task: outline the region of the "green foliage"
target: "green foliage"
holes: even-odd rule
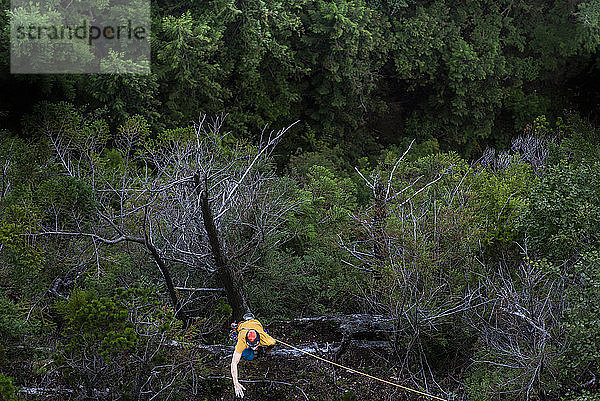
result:
[[[423,141],[413,144],[409,151],[405,156],[405,161],[412,162],[425,157],[433,155],[437,155],[441,153],[440,145],[437,139],[431,139],[429,140]],[[399,145],[392,145],[383,150],[379,161],[388,168],[392,168],[396,161],[404,154],[411,144],[412,140],[406,137],[400,141]]]
[[[64,332],[68,340],[64,350],[69,353],[96,350],[99,354],[106,358],[123,352],[134,347],[138,340],[132,325],[128,318],[129,316],[128,310],[110,298],[104,297],[97,298],[92,294],[83,290],[75,289],[67,301],[60,301],[56,304],[56,308],[66,321]]]
[[[159,79],[157,74],[138,75],[134,74],[89,74],[78,80],[78,97],[71,101],[85,104],[94,110],[96,117],[106,121],[113,129],[121,124],[129,117],[139,114],[152,123],[157,132],[164,126],[164,115],[160,107],[159,94]]]
[[[546,2],[538,0],[529,3],[438,0],[425,2],[345,0],[328,1],[284,0],[251,0],[240,4],[230,0],[213,0],[200,4],[182,4],[173,0],[153,7],[152,73],[147,75],[47,76],[18,77],[0,76],[0,82],[16,95],[18,102],[0,102],[0,109],[24,109],[23,105],[40,100],[65,100],[86,107],[115,127],[136,113],[151,122],[155,133],[196,119],[201,112],[215,113],[227,110],[236,135],[246,135],[270,124],[281,126],[299,118],[304,124],[285,142],[288,155],[300,148],[313,151],[342,141],[353,159],[380,150],[380,142],[398,144],[399,135],[423,138],[437,138],[443,146],[451,145],[476,154],[488,140],[503,144],[537,114],[558,114],[569,104],[561,99],[567,92],[569,78],[587,75],[600,41],[597,1],[571,2]],[[52,19],[55,12],[44,17],[34,5],[12,12],[16,17],[29,22]],[[378,122],[392,119],[398,122],[377,133]],[[113,13],[135,12],[135,3],[123,8],[114,8]],[[78,52],[83,63],[90,57],[90,49],[83,48]],[[104,3],[84,12],[106,12]],[[8,47],[8,29],[3,29],[3,44]],[[21,94],[34,91],[33,98],[21,99]],[[48,47],[49,62],[53,49]]]
[[[0,202],[7,196],[16,185],[23,183],[32,183],[40,172],[37,163],[41,156],[36,152],[35,148],[23,140],[16,137],[11,136],[9,132],[0,130],[0,164],[4,167],[0,179]]]
[[[527,233],[532,250],[536,251],[543,255],[547,255],[553,260],[565,260],[598,246],[600,239],[600,187],[595,183],[600,182],[600,163],[570,164],[565,161],[557,165],[550,166],[532,190],[528,204],[518,222],[518,227]]]
[[[109,139],[108,128],[107,124],[101,120],[84,118],[80,112],[73,104],[66,102],[59,102],[53,103],[47,102],[43,102],[35,105],[31,114],[23,118],[23,132],[28,135],[36,136],[38,138],[61,140],[69,144],[67,150],[81,154],[87,149],[103,148]],[[63,166],[68,169],[71,166]]]
[[[567,284],[565,290],[565,294],[568,306],[563,318],[568,344],[567,350],[559,359],[562,383],[574,389],[577,383],[582,383],[600,374],[600,329],[600,306],[597,301],[600,296],[600,253],[596,250],[583,254],[580,260],[573,267],[567,271]]]
[[[136,383],[143,379],[152,390],[158,393],[163,387],[155,388],[149,377],[174,380],[182,373],[161,370],[154,367],[171,363],[178,358],[189,358],[187,349],[169,355],[163,348],[167,342],[184,340],[181,334],[182,325],[174,316],[173,310],[165,306],[155,287],[142,283],[134,283],[127,288],[115,287],[114,282],[101,281],[96,278],[88,277],[80,281],[91,289],[74,288],[69,298],[55,301],[55,309],[61,318],[61,342],[54,352],[52,366],[59,373],[64,381],[84,392],[91,391],[95,388],[108,388],[110,398],[121,398],[136,397]]]
[[[357,399],[357,397],[355,393],[351,390],[347,391],[345,391],[339,398],[340,401],[356,401]]]
[[[94,60],[93,49],[83,41],[74,41],[70,43],[68,54],[64,52],[65,45],[43,35],[34,43],[27,41],[13,41],[12,49],[13,65],[23,67],[28,65],[30,54],[36,54],[36,67],[54,72],[62,72],[55,70],[66,63],[70,62],[77,66],[81,66],[83,70],[92,67]],[[57,2],[52,2],[43,6],[38,3],[31,2],[27,4],[21,2],[18,7],[12,7],[9,12],[11,22],[17,26],[36,26],[41,27],[54,25],[58,26],[62,21],[64,8],[56,7]],[[76,12],[68,16],[78,19],[80,14]],[[87,12],[102,12],[96,9]]]
[[[4,401],[19,401],[19,397],[17,395],[17,390],[13,383],[12,378],[8,377],[1,373],[0,374],[0,398]]]
[[[558,120],[553,131],[564,138],[555,151],[553,157],[555,159],[568,159],[576,163],[583,162],[591,162],[600,160],[600,131],[590,123],[575,113],[571,113],[566,116],[566,121]]]
[[[0,178],[0,249],[0,263],[4,268],[0,270],[0,283],[4,286],[13,288],[12,294],[16,296],[21,291],[35,290],[29,284],[37,275],[42,267],[44,259],[44,250],[26,235],[34,231],[39,221],[39,214],[32,200],[31,191],[39,182],[41,174],[38,163],[40,159],[40,155],[35,148],[16,138],[0,136],[0,164],[4,166]]]
[[[506,89],[504,105],[510,112],[513,116],[514,126],[515,130],[526,128],[529,123],[537,117],[545,114],[551,112],[551,100],[537,92],[527,93],[520,87],[511,87]],[[539,73],[539,68],[536,68],[536,71],[531,71],[531,78],[528,73],[523,73],[529,80],[533,80]],[[529,63],[533,61],[528,59],[523,68],[529,68]]]
[[[32,277],[40,270],[43,260],[43,250],[27,241],[25,236],[34,225],[35,221],[30,220],[32,216],[31,211],[25,207],[14,205],[9,205],[2,210],[5,214],[3,219],[0,223],[0,243],[6,246],[6,255],[9,261],[22,268],[28,277]]]
[[[583,41],[584,48],[589,51],[594,51],[600,44],[600,3],[596,0],[592,0],[590,1],[583,1],[577,5],[578,9],[575,15],[577,18],[579,23],[579,27],[578,31],[580,40]]]
[[[528,206],[528,197],[530,189],[536,182],[536,177],[531,166],[521,162],[515,156],[507,168],[499,171],[493,171],[489,168],[483,168],[475,174],[473,182],[473,191],[477,198],[478,218],[485,233],[485,240],[489,246],[504,244],[511,244],[514,240],[519,240],[522,233],[517,232],[514,226],[516,220]]]
[[[170,341],[177,338],[176,334],[182,327],[174,317],[174,312],[165,306],[155,290],[145,284],[134,284],[127,288],[110,286],[108,282],[99,283],[91,278],[82,281],[92,288],[97,288],[108,296],[100,296],[96,290],[75,288],[68,299],[55,302],[55,309],[61,317],[62,335],[61,347],[56,350],[53,365],[61,371],[65,379],[73,383],[81,383],[92,388],[99,385],[108,387],[114,396],[125,396],[130,393],[138,376],[146,374],[146,370],[166,362],[164,353],[160,349],[163,341]],[[147,353],[150,348],[153,352]]]
[[[218,81],[220,68],[215,59],[219,41],[222,34],[222,26],[210,26],[202,21],[192,17],[190,10],[178,17],[169,14],[161,19],[157,32],[158,39],[153,42],[158,63],[157,76],[163,83],[169,83],[168,96],[165,103],[166,109],[163,113],[174,121],[180,121],[187,117],[197,117],[192,114],[202,111],[209,112],[218,112],[222,106],[222,100],[226,95]]]
[[[339,145],[332,148],[326,147],[324,144],[319,151],[311,152],[302,152],[291,156],[287,162],[286,166],[292,176],[297,179],[302,180],[307,176],[310,168],[314,166],[321,166],[332,172],[337,176],[341,178],[346,177],[352,168],[348,162],[344,157],[344,151]]]
[[[445,141],[475,152],[481,138],[488,138],[494,131],[498,144],[506,143],[505,134],[523,129],[526,122],[541,113],[560,111],[555,95],[542,84],[556,74],[575,75],[583,65],[566,68],[568,57],[578,54],[589,57],[591,48],[597,47],[598,34],[590,31],[590,23],[578,23],[566,17],[576,12],[574,4],[538,1],[516,5],[509,1],[491,2],[470,1],[448,4],[444,0],[416,4],[392,19],[396,46],[399,51],[393,52],[396,77],[408,83],[408,88],[419,100],[410,99],[413,104],[407,112],[407,127],[411,136],[438,137],[444,132]],[[582,4],[581,8],[595,8],[589,4]]]
[[[423,7],[418,6],[413,18],[400,20],[398,27],[399,48],[410,50],[396,53],[395,64],[399,75],[410,81],[413,87],[427,83],[433,90],[426,100],[425,112],[417,111],[408,119],[408,126],[411,134],[423,137],[436,136],[435,131],[443,129],[449,130],[452,139],[458,143],[488,136],[491,132],[495,111],[502,103],[501,77],[506,73],[505,60],[500,51],[498,44],[502,27],[502,21],[495,4],[471,4],[468,11],[461,7],[447,7],[441,2],[435,2]],[[442,106],[433,119],[426,114],[435,104]],[[469,30],[461,30],[460,25],[470,19]],[[414,54],[415,51],[424,55]]]
[[[339,253],[310,242],[303,251],[303,255],[299,256],[286,252],[273,252],[264,259],[263,265],[250,275],[247,275],[246,291],[254,311],[269,319],[288,319],[306,316],[312,316],[343,311],[351,311],[354,304],[353,294],[356,290],[354,285],[357,275],[339,262]]]
[[[14,280],[27,291],[32,290],[38,285],[43,285],[44,279],[54,279],[54,277],[41,277],[32,284],[26,282],[32,280],[45,266],[47,271],[51,271],[54,266],[48,262],[48,255],[39,241],[33,241],[31,235],[36,235],[41,224],[46,224],[56,230],[67,230],[75,224],[85,222],[90,217],[96,206],[91,188],[82,181],[66,175],[54,175],[55,169],[50,166],[42,170],[39,164],[45,155],[42,145],[28,147],[20,141],[8,138],[0,146],[0,158],[4,158],[5,172],[2,177],[4,187],[0,201],[0,243],[5,246],[4,261],[18,268],[10,269],[10,278]],[[47,105],[47,115],[38,116],[40,119],[27,119],[32,129],[50,129],[55,128],[62,131],[75,149],[83,141],[90,141],[96,127],[95,123],[86,124],[69,105]]]
[[[232,310],[231,306],[227,304],[224,300],[220,300],[216,307],[215,311],[218,316],[217,317],[218,320],[227,320],[232,314]]]
[[[316,165],[310,168],[306,177],[307,181],[299,196],[303,202],[297,217],[300,231],[299,235],[301,240],[305,239],[308,243],[321,238],[327,242],[329,235],[335,235],[339,229],[347,224],[350,219],[349,214],[356,206],[356,186],[351,179],[338,177],[332,172],[324,167]]]
[[[504,396],[500,399],[498,394],[502,391],[507,389],[506,384],[514,379],[514,372],[507,367],[495,366],[493,368],[483,367],[479,364],[474,364],[468,369],[465,380],[465,386],[470,398],[482,401],[496,401],[503,399],[517,400],[519,398],[512,398]],[[502,364],[502,359],[495,355],[487,353],[482,349],[477,349],[474,356],[476,360],[485,360]]]
[[[332,2],[319,1],[307,3],[307,7],[302,16],[302,21],[306,30],[300,41],[299,48],[299,58],[308,61],[311,71],[309,81],[314,89],[315,109],[309,110],[311,119],[317,121],[327,134],[339,123],[351,124],[354,129],[361,118],[355,113],[349,113],[348,110],[361,107],[361,103],[367,103],[369,108],[375,110],[379,107],[372,99],[372,93],[378,82],[377,72],[383,64],[390,45],[386,41],[385,33],[388,23],[385,15],[370,7],[365,1],[342,1]]]
[[[90,217],[95,209],[97,205],[93,198],[94,196],[92,189],[84,182],[73,177],[65,176],[59,176],[51,178],[40,183],[32,193],[32,202],[36,205],[36,209],[40,211],[40,217],[43,223],[45,219],[55,224],[56,230],[59,230],[77,223],[79,221],[72,215]],[[61,226],[56,226],[59,221]]]
[[[20,339],[26,332],[26,324],[21,320],[19,311],[13,302],[12,302],[3,296],[0,299],[0,346],[6,346],[9,342]]]
[[[340,262],[340,253],[337,247],[338,233],[348,228],[350,221],[349,213],[356,207],[356,186],[350,178],[339,176],[323,166],[315,165],[308,168],[306,176],[301,177],[302,187],[296,191],[296,198],[301,205],[289,219],[287,225],[289,230],[296,233],[295,237],[280,250],[268,253],[260,267],[248,277],[246,288],[253,308],[263,316],[271,318],[287,318],[325,313],[330,310],[346,309],[351,306],[350,298],[354,290],[352,283],[356,275]]]
[[[481,228],[475,217],[475,207],[469,186],[473,183],[474,173],[466,161],[454,152],[427,155],[410,162],[403,162],[398,165],[395,172],[396,178],[392,184],[392,189],[401,194],[390,202],[387,209],[393,211],[387,219],[387,235],[391,238],[397,238],[407,252],[403,262],[421,272],[428,278],[429,274],[438,277],[447,275],[449,281],[454,283],[454,291],[460,292],[465,284],[464,277],[458,278],[457,271],[473,269],[471,265],[474,252],[481,236]],[[393,160],[384,161],[380,166],[384,169],[380,174],[384,177],[388,177],[395,164]]]
[[[572,394],[567,395],[565,398],[561,398],[561,400],[568,401],[600,401],[600,394],[596,393],[592,393],[584,390],[580,393],[576,395]]]

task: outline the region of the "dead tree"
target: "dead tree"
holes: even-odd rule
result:
[[[42,116],[38,127],[46,137],[54,156],[51,161],[61,174],[74,178],[86,184],[90,189],[96,207],[92,215],[84,216],[73,210],[69,211],[71,223],[62,222],[57,213],[55,220],[40,224],[34,238],[44,237],[49,235],[67,238],[83,238],[88,240],[87,244],[89,261],[96,264],[98,276],[101,276],[102,246],[128,243],[141,245],[156,264],[162,276],[171,303],[176,315],[185,325],[189,324],[189,318],[185,312],[175,290],[172,276],[163,251],[156,244],[153,227],[159,224],[156,220],[156,196],[152,191],[156,186],[152,176],[146,171],[139,168],[140,158],[136,151],[139,144],[145,140],[148,132],[143,122],[137,119],[130,119],[120,129],[116,151],[120,158],[118,165],[107,168],[107,161],[101,160],[101,155],[106,149],[107,135],[102,132],[88,131],[82,126],[68,131],[62,128],[71,124],[62,120],[61,116]]]
[[[238,144],[233,146],[223,145],[229,134],[222,132],[223,116],[209,122],[205,115],[193,129],[175,137],[164,138],[145,147],[145,162],[152,166],[157,185],[155,189],[161,224],[156,231],[168,259],[184,264],[192,271],[201,271],[217,277],[219,283],[225,290],[228,302],[233,309],[233,319],[239,319],[250,309],[243,294],[242,276],[245,270],[253,268],[260,260],[265,249],[277,246],[290,236],[281,229],[289,213],[299,205],[285,181],[276,176],[270,162],[270,155],[281,138],[290,127],[276,132],[263,133],[258,145]]]
[[[391,318],[395,325],[390,334],[395,350],[396,361],[403,371],[410,374],[408,380],[420,385],[438,387],[429,358],[425,351],[424,340],[433,335],[451,320],[472,306],[472,299],[469,294],[453,294],[448,279],[443,272],[451,269],[443,267],[439,249],[440,237],[448,230],[446,226],[458,224],[449,210],[461,209],[461,204],[467,201],[464,185],[468,171],[456,170],[454,165],[441,166],[438,171],[417,174],[398,174],[399,170],[406,171],[407,164],[403,160],[410,148],[388,168],[383,166],[367,175],[357,169],[365,184],[372,192],[372,203],[363,211],[359,211],[351,216],[362,230],[362,235],[345,238],[340,235],[339,245],[348,252],[347,264],[380,276],[377,282],[373,282],[361,289],[365,308],[368,312],[381,314]],[[420,262],[423,254],[436,262],[433,266]],[[460,178],[458,171],[462,174],[462,179],[443,180],[452,173]],[[440,190],[442,182],[451,189]]]
[[[538,133],[532,133],[528,130],[511,141],[511,148],[507,151],[497,152],[495,149],[487,148],[484,152],[482,156],[478,161],[481,165],[489,168],[493,171],[505,170],[512,164],[518,161],[531,165],[538,176],[542,173],[547,163],[550,152],[550,145],[555,144],[559,141],[558,136],[543,136]]]
[[[522,399],[546,399],[544,383],[558,373],[553,370],[557,358],[566,348],[564,328],[560,320],[564,310],[563,281],[540,268],[539,264],[528,261],[526,249],[522,248],[524,252],[525,261],[513,266],[500,263],[495,266],[485,266],[487,274],[481,278],[478,306],[470,309],[463,315],[465,321],[478,332],[489,358],[474,360],[475,365],[487,365],[489,369],[501,369],[510,372],[505,383],[499,383],[499,390],[519,394]]]
[[[121,128],[113,155],[118,155],[112,163],[101,156],[106,149],[107,137],[100,132],[92,132],[62,121],[63,116],[42,116],[38,128],[47,137],[54,154],[53,162],[64,174],[86,183],[91,188],[97,210],[83,222],[82,216],[73,216],[76,223],[66,227],[57,217],[55,223],[39,227],[38,234],[88,238],[100,276],[102,258],[101,245],[114,245],[120,243],[134,243],[142,245],[155,262],[163,278],[169,297],[178,317],[187,322],[188,318],[174,286],[178,285],[171,275],[169,265],[184,266],[192,277],[203,286],[216,274],[237,319],[247,310],[239,279],[245,270],[253,267],[261,259],[263,248],[276,246],[287,239],[281,228],[289,212],[299,204],[292,199],[290,187],[275,175],[269,159],[274,148],[287,129],[263,134],[258,145],[245,144],[225,145],[224,141],[228,134],[221,132],[224,117],[217,118],[209,124],[205,115],[194,128],[167,133],[154,140],[148,139],[148,130],[143,121],[132,117]]]
[[[225,254],[222,248],[219,236],[212,213],[209,202],[207,181],[205,180],[204,190],[201,195],[201,206],[203,221],[218,275],[221,283],[225,288],[229,303],[232,308],[232,313],[234,320],[240,320],[245,313],[249,311],[245,298],[242,293],[242,286],[239,277],[228,262]],[[195,175],[195,180],[196,188],[200,187],[199,175]]]

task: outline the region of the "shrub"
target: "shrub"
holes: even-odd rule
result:
[[[0,399],[3,401],[20,401],[16,394],[17,390],[13,383],[11,378],[0,373]]]
[[[600,244],[600,188],[597,184],[600,180],[600,162],[575,165],[564,162],[557,165],[549,167],[542,178],[532,190],[528,204],[519,220],[517,225],[528,234],[530,248],[544,256],[548,256],[551,260],[562,261],[573,257],[595,247]]]

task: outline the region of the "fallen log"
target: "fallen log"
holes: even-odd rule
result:
[[[192,293],[197,292],[225,292],[225,288],[203,288],[183,287],[173,287],[177,290],[182,291],[188,291]]]
[[[382,315],[362,314],[352,314],[348,315],[330,315],[307,318],[301,318],[283,322],[276,322],[268,326],[268,331],[275,334],[280,333],[283,335],[286,333],[299,332],[300,336],[304,333],[311,333],[311,336],[319,338],[322,341],[346,341],[353,340],[386,341],[388,337],[395,329],[395,323],[394,319]]]
[[[361,314],[351,314],[349,315],[330,315],[275,322],[266,326],[267,332],[273,336],[291,344],[298,343],[297,347],[307,352],[322,355],[330,354],[338,356],[345,352],[348,348],[359,350],[390,351],[389,334],[395,330],[395,323],[393,319],[381,315]],[[220,357],[230,357],[233,352],[233,346],[220,344],[210,345],[173,341],[170,346],[179,347],[190,347]],[[295,358],[303,356],[302,352],[278,346],[271,353],[273,357]]]
[[[54,396],[64,394],[73,394],[75,391],[71,389],[61,388],[53,388],[31,387],[20,387],[17,392],[21,394],[24,394],[38,396]]]

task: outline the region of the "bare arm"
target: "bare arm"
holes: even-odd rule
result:
[[[238,364],[241,358],[241,353],[234,351],[231,362],[231,373],[233,381],[236,396],[243,398],[244,394],[243,390],[246,389],[239,383],[238,378]]]

